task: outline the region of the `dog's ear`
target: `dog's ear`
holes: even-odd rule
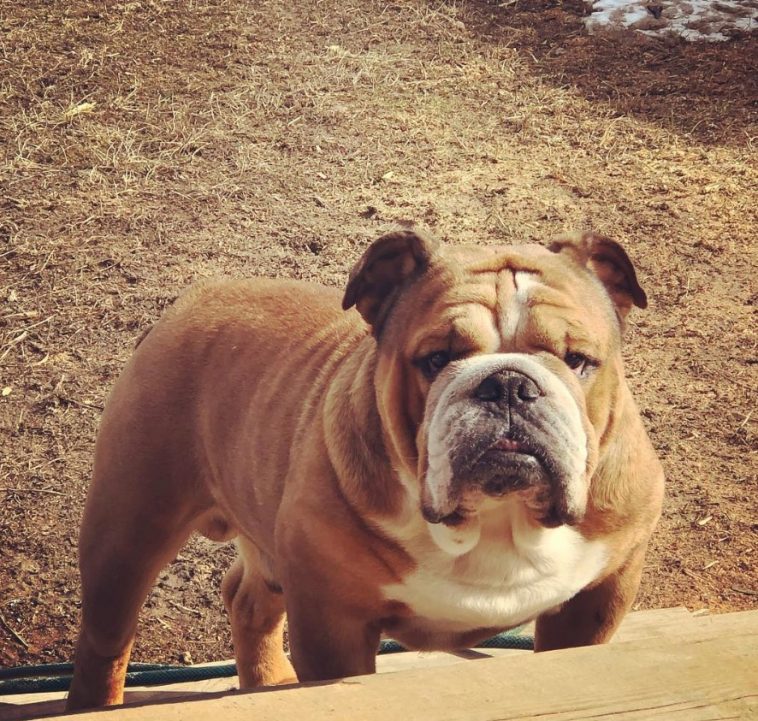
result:
[[[435,240],[420,231],[405,229],[383,235],[372,243],[351,271],[342,304],[343,309],[347,310],[354,305],[366,321],[377,335],[391,307],[404,284],[422,275],[429,266],[432,255],[438,244]]]
[[[620,244],[613,240],[590,232],[582,235],[555,240],[548,248],[555,253],[568,253],[578,263],[589,268],[598,278],[605,287],[614,304],[622,322],[633,305],[643,309],[647,307],[647,298],[645,292],[639,284],[634,267],[629,257]]]

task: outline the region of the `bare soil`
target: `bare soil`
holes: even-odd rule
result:
[[[650,551],[638,605],[724,612],[755,607],[758,599],[756,564],[755,284],[757,37],[707,45],[623,35],[587,36],[580,19],[585,7],[578,1],[372,1],[117,0],[92,5],[81,0],[0,0],[0,637],[0,665],[70,659],[79,610],[75,538],[88,482],[95,434],[104,398],[139,335],[191,280],[221,274],[299,277],[339,286],[366,243],[399,222],[416,221],[449,242],[544,241],[568,229],[593,228],[621,240],[635,259],[652,307],[632,316],[626,353],[629,377],[669,479],[664,515]],[[134,659],[166,662],[230,658],[230,634],[217,589],[233,550],[196,538],[161,575],[144,611]]]

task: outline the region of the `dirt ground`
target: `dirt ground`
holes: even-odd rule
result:
[[[523,239],[542,242],[567,229],[594,228],[623,242],[636,262],[652,307],[631,317],[625,356],[631,383],[669,478],[664,514],[650,552],[638,605],[724,612],[757,605],[755,434],[755,284],[757,37],[736,37],[726,44],[693,44],[628,35],[587,36],[582,24],[583,5],[577,0],[456,1],[259,0],[128,0],[94,4],[79,0],[0,1],[0,651],[0,665],[70,659],[79,609],[75,542],[102,404],[137,337],[193,279],[224,274],[298,277],[338,286],[367,242],[401,221],[416,221],[448,242],[500,243]],[[161,575],[144,611],[134,659],[163,662],[230,658],[230,634],[217,590],[233,550],[196,538]]]

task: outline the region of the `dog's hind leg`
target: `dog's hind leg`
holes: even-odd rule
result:
[[[149,522],[133,528],[134,533],[111,541],[105,532],[98,542],[91,536],[83,541],[81,553],[82,563],[82,623],[76,650],[74,676],[67,704],[69,710],[122,703],[124,679],[136,630],[139,611],[160,569],[174,557],[187,538],[189,530],[159,528]]]
[[[80,563],[82,582],[82,623],[76,649],[74,676],[66,707],[70,710],[122,703],[124,679],[136,630],[139,611],[158,573],[179,551],[192,529],[191,524],[172,523],[143,511],[142,519],[136,512],[129,523],[124,523],[129,514],[123,507],[118,509],[118,523],[89,506],[80,538]]]
[[[184,484],[170,480],[177,475],[155,444],[151,444],[148,437],[125,427],[117,414],[112,414],[103,424],[96,454],[95,470],[86,505],[79,538],[79,560],[82,588],[82,623],[76,649],[74,676],[67,703],[69,710],[122,703],[124,679],[141,607],[158,573],[177,553],[195,527],[204,505]]]
[[[241,689],[297,681],[295,673],[283,650],[283,635],[285,612],[282,591],[265,578],[258,549],[246,539],[238,538],[237,543],[240,554],[225,576],[222,585],[222,594],[231,622],[237,667]]]

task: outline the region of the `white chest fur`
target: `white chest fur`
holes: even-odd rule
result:
[[[415,615],[403,625],[425,635],[433,646],[435,638],[443,645],[445,636],[479,628],[509,628],[527,621],[569,599],[599,575],[607,559],[607,552],[602,541],[586,541],[576,530],[566,526],[548,530],[528,523],[516,506],[504,513],[502,506],[496,516],[483,519],[480,542],[466,554],[456,557],[444,552],[433,542],[423,521],[385,529],[400,541],[417,562],[417,567],[399,583],[384,586],[386,599],[404,603]]]

